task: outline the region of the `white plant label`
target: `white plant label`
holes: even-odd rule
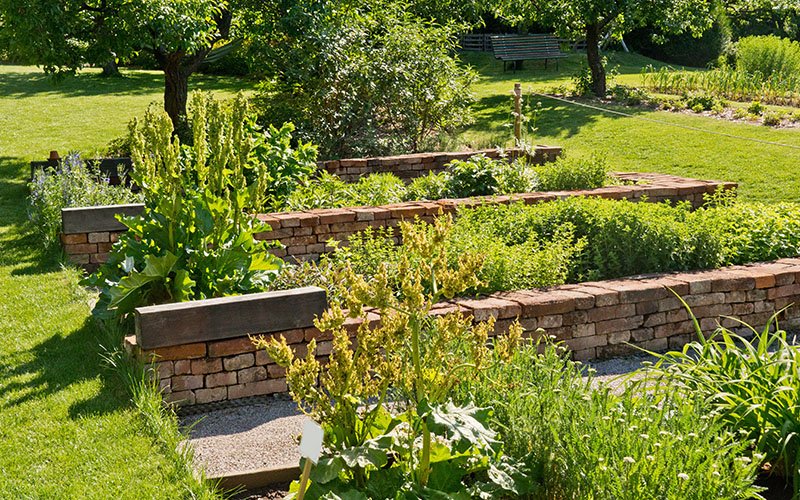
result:
[[[300,447],[300,452],[302,457],[306,458],[315,464],[317,463],[321,454],[323,442],[324,432],[322,428],[318,424],[308,418],[303,425]]]

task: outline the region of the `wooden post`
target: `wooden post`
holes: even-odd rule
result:
[[[518,145],[521,140],[521,96],[522,96],[520,83],[515,83],[514,88],[514,132],[515,140]]]
[[[299,500],[303,500],[308,484],[310,474],[311,470],[311,459],[306,458],[304,466],[301,477],[297,498]]]

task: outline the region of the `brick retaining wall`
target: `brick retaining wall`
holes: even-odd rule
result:
[[[284,247],[273,251],[277,256],[300,261],[313,260],[331,248],[325,244],[329,240],[346,241],[349,236],[370,227],[397,226],[401,220],[417,217],[430,221],[440,213],[454,213],[457,208],[479,204],[502,204],[519,201],[529,204],[539,203],[574,196],[594,196],[610,199],[646,200],[650,202],[673,201],[687,201],[696,208],[702,205],[705,194],[712,193],[719,188],[732,189],[737,184],[692,179],[656,173],[616,173],[615,176],[628,184],[588,190],[526,193],[504,196],[490,196],[459,199],[445,199],[432,202],[411,202],[380,206],[333,209],[323,209],[265,214],[258,217],[270,225],[272,231],[259,234],[257,238],[268,241],[278,240]],[[114,217],[114,207],[90,207],[86,208],[63,209],[62,213],[63,225],[62,244],[70,262],[91,270],[107,260],[109,248],[124,228]],[[143,209],[143,205],[126,205],[125,209],[127,216]]]
[[[606,358],[635,352],[630,344],[652,350],[677,348],[694,338],[693,324],[681,303],[666,287],[673,289],[690,305],[705,332],[713,330],[719,322],[726,327],[738,327],[738,323],[722,316],[733,316],[761,329],[774,312],[800,301],[800,259],[784,259],[773,262],[696,272],[652,275],[524,291],[496,293],[479,299],[460,299],[436,305],[434,314],[458,309],[478,320],[497,318],[495,334],[502,334],[517,317],[528,333],[540,328],[569,345],[575,359]],[[287,391],[284,373],[263,351],[257,351],[245,336],[221,341],[200,342],[143,351],[137,347],[135,337],[126,338],[127,348],[144,359],[157,361],[156,367],[166,399],[184,404],[197,404]],[[284,336],[298,354],[304,355],[307,342],[313,338],[318,342],[318,356],[325,358],[332,349],[331,336],[311,327],[272,333]],[[800,307],[791,307],[782,314],[782,327],[800,325]],[[347,327],[354,333],[359,320],[352,320]],[[376,314],[370,313],[369,321],[380,321]],[[254,324],[251,331],[258,332],[259,326]]]
[[[391,173],[404,180],[410,180],[414,178],[426,175],[431,171],[436,172],[442,171],[452,160],[466,160],[473,156],[481,154],[494,159],[504,157],[511,161],[526,154],[523,150],[518,148],[502,149],[495,148],[475,151],[461,152],[439,152],[412,154],[384,157],[349,159],[334,160],[321,162],[320,167],[348,182],[356,182],[360,177],[373,173]],[[561,147],[537,145],[531,154],[527,155],[532,163],[539,164],[554,160],[563,152]]]

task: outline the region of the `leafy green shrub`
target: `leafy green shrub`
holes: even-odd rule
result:
[[[336,176],[323,171],[318,177],[310,180],[296,188],[287,198],[281,208],[285,210],[301,210],[317,208],[336,208],[348,206],[381,205],[401,202],[406,196],[406,188],[402,180],[390,173],[377,173],[360,178],[357,183],[346,183]]]
[[[458,198],[473,196],[490,195],[498,192],[498,181],[495,174],[499,162],[480,154],[472,157],[467,160],[453,160],[447,167],[447,172],[449,176],[449,191],[452,196]]]
[[[763,125],[767,126],[774,127],[780,126],[784,118],[785,114],[780,112],[770,111],[765,114],[763,118]]]
[[[643,498],[697,499],[712,498],[741,499],[752,498],[760,490],[752,485],[759,470],[758,458],[751,459],[750,442],[725,429],[723,424],[709,415],[701,398],[675,395],[671,386],[651,381],[627,384],[618,395],[605,388],[593,389],[593,381],[580,364],[570,361],[568,352],[548,341],[519,348],[508,362],[492,364],[481,377],[467,381],[461,387],[461,400],[494,408],[493,425],[502,430],[506,454],[526,461],[530,469],[537,471],[544,482],[536,498],[607,498],[636,500]]]
[[[766,107],[759,101],[753,101],[747,108],[748,113],[756,116],[760,116],[766,111]]]
[[[721,327],[705,338],[696,319],[692,316],[696,327],[697,339],[680,350],[662,355],[652,371],[665,379],[671,386],[683,393],[695,395],[703,399],[712,411],[733,431],[739,431],[746,437],[755,441],[766,462],[770,463],[773,471],[793,480],[795,497],[800,494],[800,362],[800,350],[788,342],[786,332],[777,328],[776,315],[771,319],[761,332],[751,329],[755,339],[749,340]]]
[[[696,112],[709,111],[715,108],[715,107],[724,106],[724,102],[715,96],[700,92],[692,92],[683,96],[687,108],[691,109]]]
[[[797,75],[800,71],[800,43],[784,38],[768,35],[770,36],[749,36],[738,41],[736,51],[736,65],[738,70],[752,74],[758,73],[768,77],[773,75],[784,76]]]
[[[258,97],[262,119],[268,123],[294,122],[300,136],[319,145],[323,158],[358,157],[419,151],[431,147],[456,128],[472,122],[469,106],[473,99],[468,89],[477,76],[471,68],[459,64],[455,56],[459,27],[423,22],[402,6],[384,3],[380,5],[354,5],[347,9],[332,9],[326,6],[297,12],[276,14],[275,20],[280,26],[260,34],[265,40],[256,47],[267,51],[256,58],[260,64],[268,64],[263,74],[276,75],[273,79],[262,83]],[[273,35],[293,32],[293,36],[272,40]],[[265,18],[258,25],[269,25],[270,18]]]
[[[134,203],[141,201],[141,195],[133,193],[125,185],[111,186],[98,170],[90,164],[88,165],[81,159],[79,153],[69,153],[57,167],[37,171],[29,184],[30,196],[29,218],[32,227],[41,238],[44,244],[49,245],[56,241],[61,229],[61,209],[66,208]]]
[[[637,106],[650,101],[651,97],[644,89],[617,84],[610,88],[609,91],[615,101],[617,101],[629,106]]]
[[[240,95],[233,103],[225,104],[213,101],[204,94],[194,94],[192,101],[193,147],[182,146],[173,132],[172,123],[166,113],[149,108],[141,125],[135,121],[131,124],[134,170],[132,177],[145,194],[145,210],[141,216],[121,218],[128,229],[114,246],[107,263],[85,282],[101,289],[95,312],[98,316],[121,318],[140,305],[207,298],[256,291],[264,289],[282,262],[269,253],[267,244],[256,240],[255,235],[270,228],[251,215],[265,204],[267,195],[263,185],[264,171],[260,171],[252,164],[254,139],[247,131],[247,101]],[[248,177],[256,180],[248,185]]]
[[[538,189],[544,191],[591,189],[601,187],[607,183],[609,179],[608,175],[610,167],[606,158],[601,156],[581,157],[574,158],[567,156],[561,156],[554,162],[549,162],[535,167]]]
[[[408,186],[406,194],[404,198],[405,201],[424,200],[437,200],[446,198],[450,195],[449,188],[449,175],[445,172],[429,172],[427,175],[415,178]]]

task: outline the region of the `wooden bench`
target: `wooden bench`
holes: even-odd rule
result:
[[[566,57],[568,55],[561,51],[559,39],[549,34],[533,34],[529,35],[501,35],[491,37],[495,58],[503,61],[504,72],[506,68],[506,63],[511,62],[514,71],[523,60],[545,60],[545,69],[549,59],[555,59],[558,67],[558,59]]]

